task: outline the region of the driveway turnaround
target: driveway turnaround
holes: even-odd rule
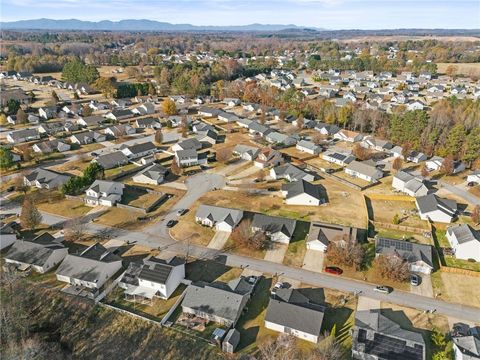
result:
[[[209,243],[208,248],[220,250],[224,247],[231,233],[230,232],[222,231],[216,231],[215,235],[213,237]]]
[[[325,253],[324,252],[315,250],[307,249],[305,255],[302,268],[308,270],[321,273],[323,270],[323,266]]]

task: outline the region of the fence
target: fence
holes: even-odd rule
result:
[[[108,181],[109,180],[113,181],[131,174],[136,173],[151,165],[152,164],[147,164],[145,165],[139,166],[125,171],[121,171],[120,173],[108,177]]]
[[[431,232],[427,229],[417,228],[404,225],[400,225],[375,221],[372,220],[371,222],[374,226],[383,228],[399,230],[400,231],[415,233],[422,234],[426,234]]]
[[[471,276],[480,277],[480,272],[475,271],[471,270],[458,268],[454,267],[440,265],[440,271],[443,272],[458,274],[463,275]]]
[[[146,214],[156,207],[160,204],[166,201],[170,198],[169,194],[162,194],[162,196],[149,206],[146,208],[142,208],[130,205],[118,203],[115,205],[119,208],[123,208],[124,209],[142,213],[142,214]]]
[[[396,201],[415,202],[415,198],[405,195],[396,195],[376,194],[368,194],[368,198],[375,200],[394,201]]]
[[[161,322],[141,315],[126,309],[113,305],[101,302],[97,303],[102,306],[110,309],[114,311],[116,311],[132,316],[136,318],[156,325],[161,326]]]
[[[359,191],[362,191],[376,185],[380,182],[376,181],[370,183],[370,184],[363,186],[358,185],[347,180],[348,179],[341,178],[337,176],[333,173],[327,173],[325,172],[321,169],[317,167],[310,164],[306,164],[307,169],[320,173],[326,178],[328,178],[332,180],[337,181],[347,186]]]

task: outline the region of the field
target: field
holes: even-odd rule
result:
[[[83,201],[77,200],[62,199],[51,203],[47,202],[37,204],[38,208],[43,211],[54,214],[69,218],[73,218],[80,217],[84,215],[89,212],[92,208],[84,205]]]
[[[480,287],[478,286],[480,279],[479,277],[469,276],[461,274],[457,274],[438,271],[432,274],[432,282],[435,294],[438,294],[438,298],[442,300],[473,306],[480,307]]]
[[[444,74],[449,66],[454,66],[455,70],[454,74],[459,75],[478,77],[480,76],[480,63],[437,63],[437,72],[441,74]]]
[[[400,225],[409,226],[418,228],[428,230],[428,223],[420,219],[418,215],[409,213],[411,210],[415,209],[415,203],[406,201],[390,201],[371,199],[366,204],[371,204],[371,208],[373,213],[373,220],[376,221],[391,224],[395,215],[398,215],[400,219]]]

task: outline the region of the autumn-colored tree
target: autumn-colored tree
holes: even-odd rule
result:
[[[397,172],[402,169],[403,161],[401,158],[402,157],[396,157],[393,162],[392,165],[392,169],[396,171]]]
[[[7,123],[7,117],[4,113],[0,113],[0,125],[6,125]]]
[[[451,76],[455,75],[458,69],[457,66],[453,65],[448,65],[445,71],[445,74],[449,76]]]
[[[445,157],[440,168],[440,172],[445,175],[452,175],[454,171],[454,160],[452,155]]]
[[[335,242],[330,242],[327,248],[327,252],[326,256],[329,261],[337,265],[341,265],[351,267],[359,271],[365,258],[365,252],[362,246],[354,239],[345,239]]]
[[[296,121],[296,125],[298,129],[303,129],[304,125],[304,120],[303,116],[299,116]]]
[[[424,178],[429,176],[429,172],[427,166],[425,165],[423,165],[421,169],[421,176],[424,177]]]
[[[248,219],[243,221],[236,227],[232,233],[232,239],[237,245],[242,246],[250,247],[254,249],[261,250],[267,248],[269,241],[264,232],[260,231],[253,231],[252,226],[252,221]]]
[[[83,105],[82,108],[82,115],[86,117],[89,116],[91,116],[93,112],[92,108],[89,108],[91,107],[87,105]]]
[[[15,190],[19,192],[24,192],[22,193],[26,194],[29,188],[26,184],[25,186],[24,177],[24,175],[20,174],[16,176],[14,180],[14,184]]]
[[[355,144],[352,150],[352,154],[357,158],[363,161],[369,159],[370,157],[370,153],[367,149],[363,147],[359,144]]]
[[[382,278],[403,282],[409,280],[410,272],[408,262],[404,259],[396,255],[386,255],[380,254],[375,260],[375,268]]]
[[[17,122],[21,124],[26,124],[27,122],[28,117],[24,110],[20,108],[20,110],[19,108],[16,115],[17,117]]]
[[[478,205],[476,205],[472,211],[471,214],[471,218],[472,222],[476,224],[480,224],[480,206]]]
[[[157,144],[162,144],[163,140],[163,134],[161,129],[157,129],[155,133],[154,140]]]
[[[226,163],[231,159],[232,155],[232,150],[228,148],[220,148],[222,149],[218,149],[216,153],[216,160],[219,162]]]
[[[175,159],[172,162],[170,169],[170,172],[175,175],[177,176],[181,175],[183,171],[181,167],[180,167]]]
[[[166,98],[162,103],[162,109],[165,114],[171,116],[169,115],[173,115],[177,114],[177,110],[175,102],[169,98]]]
[[[20,222],[23,228],[30,229],[28,230],[33,230],[40,224],[42,220],[42,216],[36,207],[33,201],[30,197],[25,197],[22,207],[20,217]]]
[[[312,137],[312,141],[315,145],[319,145],[323,143],[326,139],[326,136],[318,132],[319,133],[315,133]]]

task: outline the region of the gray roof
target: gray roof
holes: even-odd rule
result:
[[[185,149],[187,150],[182,150],[176,151],[176,157],[180,160],[188,159],[193,158],[198,158],[198,155],[195,149]]]
[[[259,228],[264,231],[272,233],[281,232],[289,237],[293,235],[296,225],[296,220],[282,217],[278,217],[261,214],[255,213],[252,220],[252,227]]]
[[[58,173],[54,171],[42,168],[38,168],[29,174],[24,177],[30,182],[37,181],[42,184],[47,184],[51,187],[59,186],[63,184],[69,180],[71,176]]]
[[[153,151],[157,149],[157,148],[152,142],[148,141],[149,142],[140,143],[129,146],[125,146],[120,148],[123,149],[128,149],[131,153],[136,154],[137,154],[149,151]]]
[[[433,268],[433,263],[432,246],[423,244],[419,244],[406,241],[387,238],[378,237],[375,241],[375,250],[376,254],[381,254],[385,255],[392,254],[396,254],[410,263],[418,261],[422,261],[432,268]]]
[[[348,240],[357,241],[357,229],[352,227],[343,226],[343,225],[330,224],[318,222],[311,222],[307,242],[321,241],[326,247],[331,242],[350,241]]]
[[[102,180],[95,180],[89,188],[89,189],[93,190],[98,193],[99,192],[105,193],[109,194],[112,187],[116,184],[120,184],[123,189],[124,185],[122,183],[110,181]]]
[[[235,323],[244,307],[248,299],[248,294],[239,294],[226,287],[222,288],[213,285],[202,283],[197,283],[188,286],[182,303],[182,307],[192,309],[196,311],[210,314]]]
[[[255,147],[246,145],[239,144],[234,147],[233,152],[241,155],[242,154],[247,153],[251,155],[252,157],[253,158],[257,156],[260,151],[260,149]]]
[[[27,264],[39,266],[43,266],[48,259],[55,250],[65,249],[65,247],[62,243],[54,242],[55,238],[49,233],[43,233],[30,241],[24,240],[16,240],[4,258]]]
[[[36,129],[21,129],[23,130],[12,131],[8,133],[13,139],[27,138],[29,137],[38,136],[38,130]]]
[[[296,181],[304,179],[304,178],[313,176],[314,175],[308,173],[289,163],[286,164],[278,166],[273,169],[277,177],[282,178],[288,176],[292,181]]]
[[[98,156],[95,160],[95,162],[102,166],[105,169],[109,169],[117,167],[123,165],[127,164],[129,160],[128,159],[124,154],[122,151],[116,151],[111,153]]]
[[[362,174],[363,174],[374,179],[378,179],[382,177],[383,176],[383,172],[375,167],[376,166],[372,165],[368,162],[365,162],[353,161],[345,168]]]
[[[198,209],[195,216],[203,219],[208,218],[216,223],[225,221],[226,222],[233,227],[240,222],[243,217],[243,211],[241,210],[227,208],[215,206],[201,204]]]
[[[474,229],[469,226],[471,225],[465,224],[459,224],[457,225],[451,226],[447,229],[447,233],[452,234],[454,235],[457,240],[459,244],[467,243],[468,242],[475,241],[479,242],[479,246],[480,244],[480,233]]]
[[[167,261],[162,259],[152,258],[146,260],[144,265],[138,276],[139,279],[145,280],[161,284],[166,284],[171,273],[173,269],[177,266],[183,265],[185,263],[181,258],[175,257]]]
[[[297,144],[297,145],[302,147],[305,148],[315,151],[321,148],[320,147],[314,143],[310,141],[304,140],[300,140]]]
[[[418,208],[421,213],[425,214],[434,211],[439,210],[451,216],[454,216],[457,210],[457,205],[456,201],[447,199],[443,199],[434,194],[427,195],[416,198],[416,203]]]
[[[141,171],[137,174],[134,176],[143,175],[153,180],[157,180],[164,177],[164,176],[170,171],[161,165],[157,164],[152,164]]]
[[[198,150],[202,148],[202,145],[198,139],[194,138],[190,138],[183,141],[178,143],[178,144],[182,149],[187,150],[189,149]]]
[[[286,184],[282,185],[282,191],[287,191],[287,199],[297,196],[301,194],[307,194],[319,200],[322,199],[319,185],[315,185],[308,182],[302,179],[303,180],[293,182]]]
[[[473,335],[468,336],[463,336],[453,337],[452,339],[454,343],[458,348],[462,354],[462,360],[469,360],[480,359],[480,338]]]
[[[275,298],[271,298],[267,310],[265,317],[265,321],[271,322],[277,324],[293,329],[317,336],[320,335],[324,314],[324,307],[310,303],[309,300],[296,289],[278,289]]]

